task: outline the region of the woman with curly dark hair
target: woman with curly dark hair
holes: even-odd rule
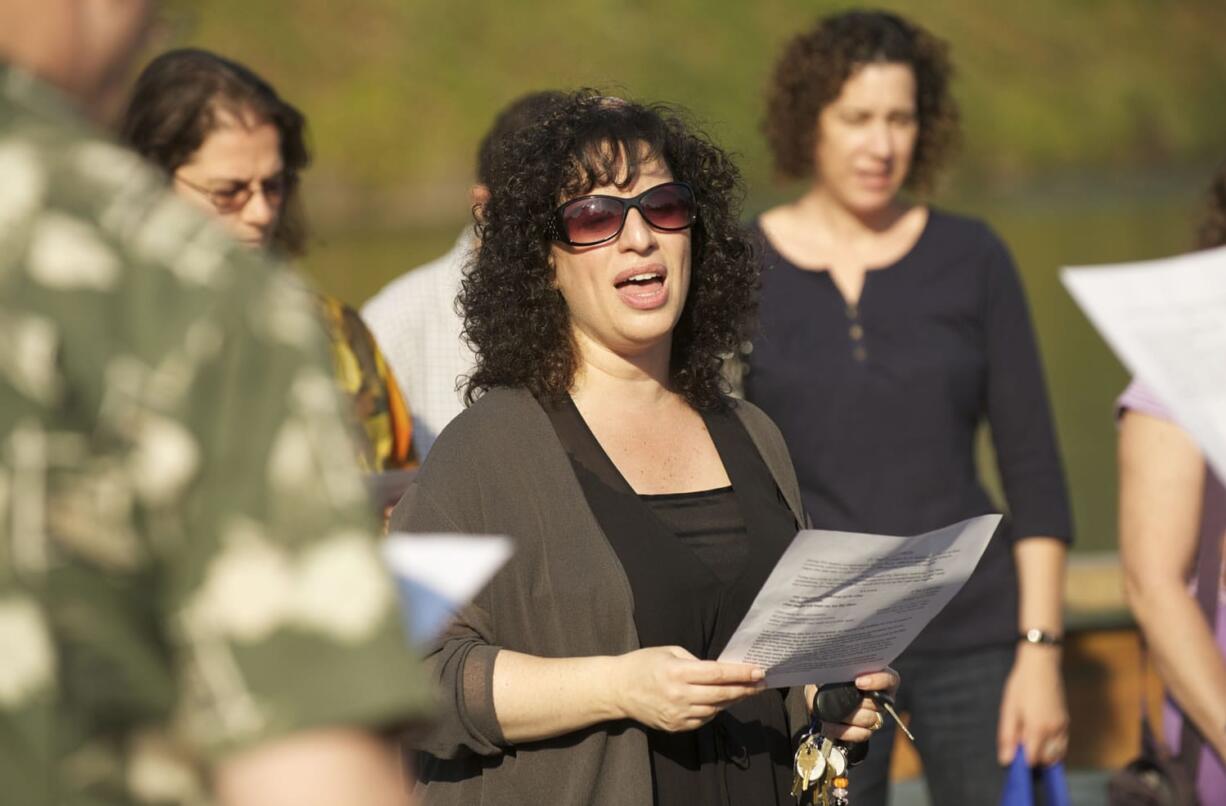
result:
[[[977,477],[975,434],[985,419],[990,425],[1010,513],[966,586],[902,656],[897,667],[906,681],[899,703],[909,709],[932,800],[937,803],[992,803],[998,801],[1002,768],[1022,746],[1031,765],[1058,762],[1066,751],[1067,717],[1060,671],[1063,572],[1072,523],[1037,349],[1020,280],[1004,243],[982,222],[937,210],[914,196],[929,190],[958,140],[958,111],[949,89],[952,69],[945,43],[905,18],[885,12],[853,11],[824,18],[788,43],[774,70],[764,128],[780,174],[809,183],[802,197],[765,212],[755,225],[762,242],[761,327],[746,358],[745,393],[778,423],[794,457],[807,513],[817,527],[870,533],[917,534],[996,509]],[[885,803],[893,725],[875,735],[868,761],[852,778],[853,801],[861,805]]]
[[[1118,456],[1120,487],[1119,545],[1129,606],[1140,628],[1157,671],[1167,689],[1161,734],[1167,749],[1181,760],[1195,780],[1200,804],[1211,806],[1226,804],[1226,587],[1222,563],[1226,545],[1226,486],[1164,402],[1140,379],[1135,379],[1118,399]],[[1197,244],[1202,249],[1226,247],[1226,164],[1212,181]]]
[[[516,539],[516,556],[459,618],[429,655],[444,694],[437,728],[420,744],[425,803],[676,804],[782,804],[790,801],[792,733],[806,717],[801,693],[762,689],[762,669],[715,661],[803,518],[792,466],[777,429],[752,405],[731,400],[721,390],[720,361],[744,338],[755,282],[751,252],[737,221],[739,175],[727,156],[669,109],[606,98],[587,91],[567,95],[538,123],[509,138],[495,157],[488,201],[477,216],[481,244],[464,282],[461,302],[477,365],[466,390],[472,405],[442,432],[392,521],[406,531],[504,533]],[[846,725],[827,725],[830,735],[863,741],[879,716],[868,700]],[[887,670],[861,678],[864,688],[890,688],[898,678]]]

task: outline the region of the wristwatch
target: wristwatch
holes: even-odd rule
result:
[[[1031,628],[1019,634],[1019,642],[1048,646],[1063,646],[1063,636],[1056,635],[1045,631],[1039,628]]]

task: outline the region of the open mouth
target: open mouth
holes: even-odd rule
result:
[[[653,290],[663,285],[664,281],[664,275],[662,272],[648,271],[634,274],[615,283],[615,287],[620,290],[625,288],[632,287],[647,290]]]
[[[613,284],[621,300],[631,307],[642,310],[652,309],[664,304],[668,298],[668,292],[665,282],[668,271],[662,266],[644,266],[624,271],[616,277]]]

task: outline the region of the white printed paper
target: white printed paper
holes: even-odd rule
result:
[[[948,603],[971,575],[1000,521],[1001,515],[984,515],[918,536],[902,537],[818,530],[800,531],[784,553],[718,660],[756,664],[765,670],[767,687],[843,682],[887,666],[910,644],[923,627]]]
[[[383,546],[384,557],[392,571],[400,596],[404,621],[412,644],[422,645],[437,637],[457,610],[475,596],[512,555],[512,541],[508,537],[453,534],[418,534],[392,533]]]
[[[1226,247],[1166,259],[1108,266],[1067,268],[1062,271],[1062,282],[1124,365],[1145,382],[1171,411],[1174,418],[1198,444],[1220,478],[1226,478]]]

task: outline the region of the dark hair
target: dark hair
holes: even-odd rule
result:
[[[946,43],[899,15],[880,11],[852,11],[821,18],[814,27],[790,40],[776,65],[768,92],[768,103],[762,127],[779,173],[793,179],[811,178],[815,172],[815,152],[819,113],[840,95],[845,82],[863,65],[878,63],[901,63],[912,68],[917,82],[916,98],[919,133],[905,187],[921,192],[930,190],[937,174],[959,141],[959,112],[949,86],[953,71]]]
[[[572,387],[578,360],[567,305],[555,286],[551,259],[551,215],[559,203],[607,183],[629,188],[645,163],[661,159],[676,180],[688,182],[694,188],[698,212],[691,239],[691,286],[672,339],[671,387],[696,408],[710,409],[724,406],[721,361],[743,341],[755,307],[756,272],[749,243],[738,222],[742,191],[740,175],[729,156],[686,121],[680,111],[664,105],[647,105],[603,97],[591,90],[582,90],[560,98],[537,123],[512,134],[496,152],[490,166],[490,198],[477,225],[481,243],[461,285],[460,304],[465,317],[465,336],[476,355],[476,366],[465,387],[466,400],[471,403],[482,392],[500,386],[524,387],[543,399],[557,399]]]
[[[203,49],[176,49],[157,56],[140,74],[120,124],[120,139],[171,176],[187,163],[217,125],[217,113],[224,110],[240,117],[247,113],[274,126],[280,134],[281,158],[291,187],[272,239],[273,246],[288,255],[301,255],[306,241],[305,217],[297,187],[297,178],[311,160],[305,141],[306,118],[293,106],[283,100],[268,83],[245,66]]]
[[[1205,249],[1226,245],[1226,164],[1224,164],[1217,174],[1210,186],[1208,197],[1208,207],[1198,233],[1198,246]]]
[[[505,140],[520,130],[532,124],[546,115],[552,107],[565,99],[567,95],[558,91],[547,90],[530,93],[520,96],[501,110],[478,146],[476,181],[488,187],[497,152]]]

